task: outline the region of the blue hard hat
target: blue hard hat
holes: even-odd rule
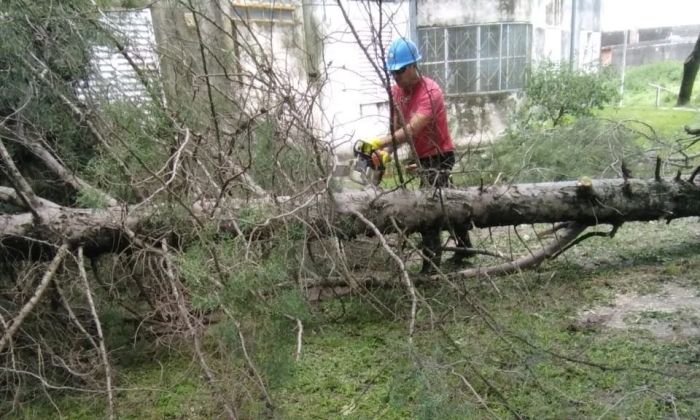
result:
[[[422,57],[415,43],[405,38],[400,38],[393,41],[388,50],[386,59],[387,71],[396,71],[408,65],[418,62]]]

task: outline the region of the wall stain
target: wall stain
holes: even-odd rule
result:
[[[499,10],[501,14],[504,14],[510,17],[514,16],[517,0],[499,0]]]

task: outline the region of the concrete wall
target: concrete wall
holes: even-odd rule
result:
[[[211,0],[197,3],[208,19],[198,18],[202,37],[212,47],[206,53],[208,80],[216,86],[217,94],[224,101],[240,104],[242,108],[221,110],[234,121],[237,114],[253,115],[280,102],[282,98],[270,97],[270,92],[287,91],[298,108],[312,108],[314,122],[305,127],[327,141],[341,154],[350,154],[353,141],[383,134],[389,129],[387,83],[382,81],[377,70],[383,70],[382,52],[394,38],[410,33],[408,2],[383,2],[381,13],[377,2],[342,1],[344,12],[335,0],[292,0],[286,3],[275,1],[272,9],[258,9],[262,3],[238,0],[234,3]],[[193,14],[175,0],[163,0],[152,5],[159,49],[164,58],[163,67],[169,83],[169,94],[175,97],[193,96],[192,102],[204,104],[196,108],[206,112],[207,92],[204,82],[201,53]],[[363,46],[359,46],[354,34],[344,17],[346,13]],[[236,19],[243,12],[245,19]],[[264,72],[268,65],[272,73]]]
[[[161,60],[162,71],[165,77],[165,86],[168,96],[172,103],[177,103],[177,98],[191,95],[196,92],[192,98],[193,102],[206,96],[205,79],[196,76],[205,74],[205,64],[201,54],[197,27],[199,23],[202,39],[207,38],[214,46],[213,51],[221,50],[228,40],[214,34],[218,32],[201,16],[192,12],[177,2],[165,0],[154,3],[151,7],[159,53]],[[229,57],[223,55],[215,57],[211,52],[205,54],[206,66],[206,72],[210,74],[208,81],[226,93],[231,90],[230,81],[225,77],[226,73],[232,71],[232,62]],[[216,25],[225,25],[221,18],[223,14],[210,10],[211,2],[200,2],[197,9],[205,16],[211,16]]]
[[[625,66],[636,66],[667,60],[684,61],[693,49],[700,32],[700,25],[689,25],[685,26],[650,28],[628,30],[628,41]],[[604,65],[610,65],[619,70],[621,69],[624,46],[624,31],[603,32],[603,45],[601,51],[601,59]]]
[[[534,1],[528,0],[417,0],[417,26],[428,26],[439,25],[443,26],[476,24],[498,22],[524,22],[531,21]]]
[[[196,13],[176,1],[164,0],[153,3],[152,8],[159,52],[162,58],[163,72],[167,79],[166,88],[169,96],[186,100],[193,104],[209,102],[207,82],[214,86],[215,100],[229,105],[223,115],[229,114],[229,120],[235,120],[259,113],[281,99],[270,95],[270,85],[277,78],[292,87],[302,92],[306,90],[306,58],[300,46],[303,42],[301,6],[297,3],[276,2],[274,8],[249,6],[242,2],[231,3],[212,0],[195,2]],[[278,18],[270,19],[273,13]]]
[[[312,19],[318,32],[312,37],[324,40],[319,60],[320,70],[326,82],[319,99],[322,112],[322,129],[327,138],[340,154],[349,154],[353,143],[358,139],[374,137],[389,132],[389,118],[387,81],[383,81],[383,53],[393,39],[410,34],[409,2],[382,2],[381,14],[378,3],[370,2],[359,2],[351,0],[341,2],[344,10],[334,1],[312,4]],[[359,45],[345,18],[344,13],[348,16],[363,47]]]
[[[631,67],[658,62],[671,60],[680,61],[684,61],[694,48],[695,41],[691,42],[677,43],[663,43],[649,42],[629,45],[627,49],[625,63],[626,67]],[[623,47],[619,45],[605,48],[610,54],[610,65],[619,70],[622,66]],[[678,71],[681,72],[681,66]]]
[[[542,60],[561,61],[568,61],[571,55],[572,0],[514,0],[500,1],[478,0],[417,0],[417,27],[472,25],[502,22],[530,23],[532,31],[531,59],[534,64]],[[452,96],[448,98],[452,133],[458,143],[463,144],[491,139],[503,130],[517,101],[517,94],[489,94],[476,97],[472,95]],[[577,0],[577,7],[575,32],[576,38],[574,54],[575,66],[583,68],[598,68],[601,37],[600,30],[600,18],[601,0]]]

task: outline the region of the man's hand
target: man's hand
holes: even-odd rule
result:
[[[377,169],[385,166],[391,162],[392,158],[391,153],[385,150],[378,150],[373,152],[371,156],[372,158],[372,162],[373,168]]]
[[[381,138],[372,138],[374,139],[364,140],[362,142],[362,152],[366,154],[370,154],[377,150],[382,148],[383,146],[383,142]]]

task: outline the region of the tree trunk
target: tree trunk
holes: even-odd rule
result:
[[[381,232],[392,232],[398,226],[406,233],[419,231],[427,226],[447,225],[470,225],[482,227],[573,221],[586,225],[607,224],[616,225],[626,221],[639,221],[700,216],[700,187],[693,182],[677,179],[626,180],[614,179],[588,181],[506,185],[483,188],[445,189],[440,195],[427,190],[415,191],[393,191],[369,190],[334,194],[330,203],[322,199],[304,207],[297,207],[292,202],[286,203],[294,217],[303,216],[306,222],[323,234],[334,234],[349,237],[371,233],[367,225],[356,217],[357,212],[364,214]],[[135,233],[143,234],[153,227],[152,215],[155,209],[145,208],[130,212],[120,206],[103,209],[81,209],[43,205],[36,209],[43,223],[35,223],[32,213],[0,214],[2,254],[16,254],[26,256],[42,250],[37,243],[58,244],[65,242],[75,247],[83,246],[91,255],[118,250],[128,244]],[[217,214],[218,222],[222,230],[235,232],[234,207],[229,206],[230,214]],[[258,236],[273,231],[279,224],[288,222],[281,217],[254,227]],[[205,218],[204,212],[199,206],[194,212]],[[327,226],[334,226],[332,233]]]
[[[678,97],[677,104],[679,106],[686,105],[690,100],[694,83],[700,64],[700,35],[699,35],[693,50],[687,58],[684,65],[682,81]]]

